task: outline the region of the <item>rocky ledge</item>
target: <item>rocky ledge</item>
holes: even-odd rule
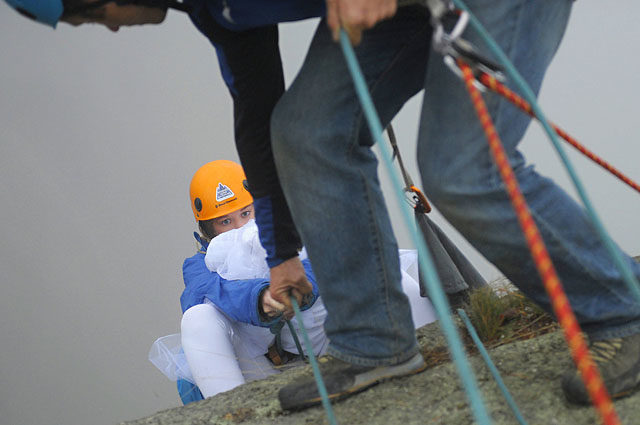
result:
[[[333,405],[338,423],[354,425],[393,424],[411,425],[424,424],[461,425],[475,423],[453,363],[445,363],[414,376],[388,381]],[[566,401],[560,389],[559,380],[563,373],[573,366],[561,332],[555,332],[534,339],[503,345],[490,351],[490,355],[527,422],[532,425],[596,424],[600,421],[594,408],[573,406]],[[124,423],[121,425],[200,425],[219,424],[223,425],[242,424],[246,425],[269,424],[328,424],[324,410],[318,407],[295,413],[283,412],[277,400],[277,391],[282,386],[310,370],[310,366],[305,366],[259,381],[251,382],[233,390],[187,406],[162,411],[146,418]],[[486,405],[494,424],[518,424],[517,420],[505,401],[498,387],[480,356],[474,355],[470,360]],[[418,339],[424,352],[446,351],[446,343],[436,322],[418,330]],[[623,424],[640,424],[640,390],[633,395],[614,403]]]

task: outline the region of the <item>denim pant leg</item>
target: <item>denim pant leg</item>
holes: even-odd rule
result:
[[[418,351],[408,300],[402,290],[397,247],[377,176],[377,160],[370,148],[371,140],[340,46],[333,42],[323,20],[319,25],[300,73],[278,104],[272,118],[272,142],[278,173],[294,219],[309,254],[328,313],[325,329],[330,341],[329,352],[340,359],[362,365],[385,365],[404,361]],[[356,53],[384,123],[389,122],[405,101],[423,87],[431,29],[423,9],[401,9],[396,19],[385,22],[366,34]]]
[[[421,121],[418,155],[424,186],[429,197],[446,218],[481,252],[524,292],[550,311],[551,307],[537,272],[498,172],[490,156],[487,142],[462,82],[436,59],[431,57],[425,85],[426,92]],[[531,120],[506,102],[491,94],[485,94],[489,109],[529,206],[582,328],[595,339],[607,338],[640,332],[640,309],[620,277],[582,208],[550,180],[538,174],[516,148]],[[539,90],[544,74],[562,38],[571,7],[570,0],[468,0],[469,7],[501,46],[534,91]],[[464,36],[478,46],[483,45],[472,29],[468,29]],[[625,257],[640,277],[640,269],[629,256]]]

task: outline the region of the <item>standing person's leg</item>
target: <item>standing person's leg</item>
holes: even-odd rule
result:
[[[333,42],[324,20],[319,26],[299,75],[277,106],[272,119],[273,150],[279,176],[294,219],[310,256],[328,314],[325,329],[330,340],[329,353],[339,360],[330,365],[341,364],[324,375],[331,397],[363,389],[381,379],[422,370],[424,363],[419,353],[407,297],[402,290],[397,246],[377,177],[377,161],[370,147],[372,143],[340,46]],[[400,9],[396,18],[385,21],[366,33],[356,52],[384,124],[388,123],[406,101],[422,88],[431,31],[425,11],[418,8]],[[305,382],[292,388],[286,387],[280,393],[282,408],[297,408],[319,402],[314,383]]]
[[[329,353],[349,362],[369,366],[392,364],[405,360],[416,353],[417,348],[406,297],[402,291],[397,247],[377,177],[377,161],[370,147],[372,143],[340,46],[333,42],[323,20],[319,26],[299,75],[279,102],[272,117],[272,135],[274,154],[279,176],[295,221],[312,262],[322,296],[329,314],[325,326],[330,342]],[[425,53],[429,45],[430,28],[423,11],[413,8],[390,21],[386,21],[367,33],[356,52],[384,122],[388,122],[406,100],[421,89],[426,63]],[[405,76],[400,83],[392,88],[387,81],[397,80],[399,75]]]
[[[425,84],[426,93],[420,130],[418,154],[424,187],[428,196],[442,213],[466,238],[524,292],[549,311],[550,305],[498,172],[491,158],[485,137],[462,82],[437,60],[432,59]],[[512,166],[578,319],[592,340],[626,337],[640,332],[640,307],[626,287],[581,207],[550,180],[539,175],[516,148],[529,123],[530,119],[497,95],[485,95],[489,110],[506,149]],[[571,0],[507,0],[501,1],[471,0],[469,6],[504,50],[534,90],[538,92],[545,72],[563,35],[571,6]],[[632,345],[636,346],[634,365],[625,364],[629,368],[640,369],[640,339],[633,337]],[[467,30],[464,37],[479,46],[483,45],[473,30]],[[640,277],[640,268],[628,258],[636,273]],[[606,378],[608,365],[599,364]],[[606,383],[614,394],[619,389]]]

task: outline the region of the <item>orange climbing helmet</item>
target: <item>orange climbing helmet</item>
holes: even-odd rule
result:
[[[190,193],[191,205],[196,221],[204,221],[219,217],[245,207],[253,203],[253,199],[247,188],[246,176],[241,165],[229,160],[217,160],[208,163],[199,168],[194,175],[190,184]]]

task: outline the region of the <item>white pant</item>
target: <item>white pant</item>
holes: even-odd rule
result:
[[[227,316],[213,304],[209,302],[191,307],[184,313],[181,324],[182,346],[194,380],[204,397],[210,397],[220,392],[227,391],[248,381],[260,379],[278,372],[264,355],[275,338],[269,329],[235,321]],[[315,356],[324,354],[328,345],[328,340],[323,330],[323,324],[327,313],[319,298],[312,308],[303,312],[303,321],[312,344]],[[287,325],[281,331],[282,348],[289,352],[298,353],[297,346]],[[296,332],[300,335],[298,322],[294,317],[291,321]]]
[[[271,366],[268,360],[259,352],[262,347],[267,346],[273,338],[268,328],[262,328],[254,326],[249,327],[230,319],[212,304],[200,304],[190,308],[184,313],[181,324],[182,346],[195,382],[200,389],[204,397],[209,397],[223,391],[227,391],[249,380],[265,377],[276,372]]]

